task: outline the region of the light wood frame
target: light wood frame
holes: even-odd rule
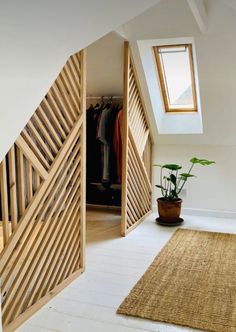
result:
[[[86,162],[86,93],[85,50],[71,56],[34,114],[0,165],[0,191],[4,247],[0,255],[0,281],[3,330],[7,332],[13,331],[54,296],[85,270],[85,254]],[[151,158],[152,140],[135,68],[128,43],[125,43],[123,128],[122,197],[122,211],[121,234],[126,235],[136,227],[151,211]]]
[[[41,103],[0,165],[0,194],[4,247],[0,255],[0,270],[3,332],[13,331],[42,306],[84,271],[85,223],[86,159],[86,116],[85,112],[86,104],[85,93],[86,89],[85,50],[71,56]]]
[[[152,140],[149,123],[147,117],[134,63],[128,42],[125,42],[124,49],[124,86],[123,109],[123,141],[122,174],[122,210],[121,233],[124,237],[135,228],[151,213],[152,207],[151,162],[152,152]]]
[[[183,113],[196,112],[198,111],[197,104],[197,99],[196,86],[194,68],[193,53],[192,48],[192,44],[180,44],[176,45],[168,45],[154,46],[153,48],[157,66],[157,70],[159,78],[165,111],[171,113],[179,112]],[[188,50],[190,68],[191,78],[191,85],[193,97],[193,108],[178,108],[170,107],[167,89],[167,84],[165,78],[165,76],[163,70],[159,53],[159,49],[164,48],[175,48],[178,47],[186,47]]]

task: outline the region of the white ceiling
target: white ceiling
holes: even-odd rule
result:
[[[155,135],[157,142],[165,144],[236,144],[235,126],[236,120],[236,101],[235,97],[236,75],[236,45],[235,41],[236,27],[236,7],[236,0],[153,0],[129,0],[115,1],[101,0],[98,11],[97,1],[70,0],[66,2],[62,0],[51,0],[44,3],[26,0],[1,2],[0,21],[0,34],[2,49],[0,56],[0,94],[0,113],[1,117],[0,126],[0,159],[16,138],[50,86],[70,54],[90,44],[88,48],[88,94],[106,95],[122,94],[123,77],[122,58],[123,36],[130,40],[150,120],[154,124],[154,114],[137,46],[137,40],[188,37],[194,38],[196,48],[203,116],[204,135]],[[115,29],[121,36],[112,32],[94,44],[90,43],[110,30]],[[134,16],[156,3],[155,6],[136,17]]]
[[[87,53],[87,96],[118,96],[123,95],[123,59],[124,39],[118,33],[112,32],[97,41],[89,46],[86,51]]]
[[[15,140],[39,104],[71,54],[76,52],[113,30],[158,2],[159,0],[45,0],[13,0],[5,1],[1,0],[0,5],[0,39],[1,43],[0,62],[0,143],[0,161]]]
[[[149,10],[120,27],[117,31],[121,36],[114,33],[109,34],[93,44],[88,49],[88,93],[93,95],[118,94],[122,93],[123,54],[123,37],[127,37],[130,41],[148,113],[149,118],[156,141],[163,144],[212,144],[223,145],[236,144],[235,126],[236,120],[236,102],[235,98],[236,74],[235,60],[236,56],[236,43],[234,42],[236,33],[236,13],[229,5],[229,1],[219,0],[208,0],[204,2],[200,0],[163,0]],[[155,123],[156,119],[160,125],[161,120],[158,114],[157,106],[153,106],[140,55],[137,42],[153,39],[176,38],[184,38],[182,37],[193,38],[196,48],[196,58],[198,70],[203,124],[203,134],[199,134],[183,135],[158,134]],[[182,133],[193,130],[192,123],[188,121],[183,131],[183,121],[175,121],[173,116],[171,120],[172,132]],[[196,2],[196,7],[191,3]]]

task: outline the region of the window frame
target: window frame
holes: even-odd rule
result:
[[[196,83],[195,79],[194,62],[193,57],[192,44],[191,43],[188,43],[184,44],[180,44],[164,45],[154,46],[153,48],[157,67],[158,77],[159,75],[160,84],[165,110],[165,112],[170,113],[174,113],[178,112],[183,113],[193,113],[198,111],[197,102]],[[176,108],[169,106],[169,101],[167,89],[168,89],[163,70],[163,67],[161,61],[160,55],[158,51],[162,48],[175,48],[177,47],[185,47],[188,49],[189,59],[191,78],[191,85],[193,97],[193,108]]]

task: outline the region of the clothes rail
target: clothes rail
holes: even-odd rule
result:
[[[90,99],[123,99],[123,96],[88,96],[85,98]]]

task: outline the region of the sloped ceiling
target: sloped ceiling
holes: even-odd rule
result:
[[[235,64],[236,54],[236,43],[234,42],[236,33],[236,11],[232,10],[223,0],[206,0],[207,5],[208,25],[206,32],[202,32],[190,7],[187,0],[163,0],[151,9],[140,15],[123,26],[130,41],[131,41],[132,49],[138,71],[144,97],[150,118],[151,124],[155,123],[154,112],[150,98],[137,44],[138,40],[154,39],[177,38],[189,37],[195,40],[198,71],[203,122],[203,134],[179,135],[161,135],[156,132],[155,138],[157,143],[164,144],[198,144],[221,145],[236,145],[236,132],[235,128],[236,118],[236,100],[235,96],[236,76],[236,68]]]
[[[154,117],[155,117],[156,126],[160,134],[203,134],[201,104],[199,92],[199,87],[198,72],[196,64],[196,56],[194,39],[189,37],[185,37],[183,38],[174,38],[146,40],[142,41],[142,40],[137,41],[140,56],[142,63],[143,70],[145,74],[145,81],[147,86]],[[156,61],[155,61],[153,49],[156,45],[169,45],[173,43],[178,44],[192,43],[192,54],[193,52],[196,89],[198,112],[166,113],[161,92],[161,89],[158,77]]]
[[[224,3],[235,10],[236,10],[236,1],[234,0],[222,0]]]
[[[124,38],[114,32],[111,32],[94,43],[89,46],[86,51],[87,53],[87,96],[119,96],[123,95],[123,64],[124,42]]]
[[[69,55],[78,51],[117,27],[126,22],[158,2],[159,0],[45,0],[12,0],[6,1],[0,0],[0,39],[1,43],[0,62],[0,143],[0,161],[15,140],[59,73]]]

